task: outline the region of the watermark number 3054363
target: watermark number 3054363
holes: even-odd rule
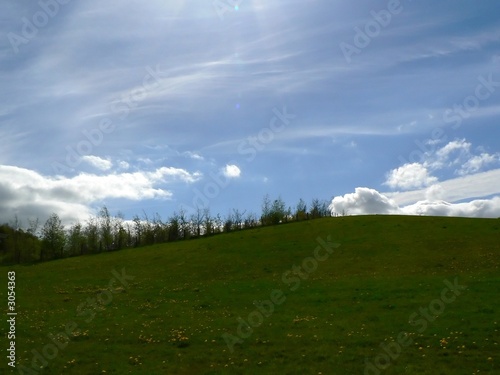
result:
[[[7,337],[9,341],[8,344],[9,345],[7,358],[9,359],[8,365],[15,368],[16,350],[15,334],[16,332],[16,298],[15,289],[16,285],[15,282],[16,276],[14,271],[9,271],[7,276],[8,278],[8,294],[7,322],[9,323],[9,329]]]

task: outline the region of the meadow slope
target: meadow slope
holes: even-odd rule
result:
[[[246,230],[211,237],[24,266],[0,267],[3,281],[0,295],[7,312],[7,271],[16,271],[16,339],[17,369],[11,370],[4,355],[0,368],[0,373],[56,374],[434,374],[500,373],[499,343],[500,309],[500,219],[482,219],[382,216],[360,216],[321,219]],[[1,347],[8,349],[6,332]]]

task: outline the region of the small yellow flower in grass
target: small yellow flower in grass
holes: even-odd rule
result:
[[[488,357],[488,360],[491,361],[494,359],[492,357]]]

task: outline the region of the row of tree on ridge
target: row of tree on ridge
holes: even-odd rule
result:
[[[234,209],[224,217],[218,214],[213,216],[208,208],[199,208],[189,216],[182,208],[164,221],[157,212],[152,218],[144,212],[142,217],[135,215],[131,221],[124,220],[123,214],[111,215],[107,207],[103,206],[96,215],[89,218],[84,224],[77,222],[66,228],[57,214],[53,213],[41,227],[38,219],[28,220],[28,229],[23,229],[17,217],[9,224],[0,225],[0,262],[4,264],[27,263],[118,250],[125,248],[196,238],[261,226],[275,225],[293,221],[299,221],[331,216],[327,201],[313,199],[309,207],[301,198],[294,209],[287,207],[282,198],[272,199],[267,195],[263,198],[261,216]]]

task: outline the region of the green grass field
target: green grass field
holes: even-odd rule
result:
[[[0,365],[0,373],[53,374],[387,374],[500,374],[500,332],[500,219],[477,219],[385,216],[365,216],[322,219],[247,230],[206,238],[68,259],[27,266],[1,267],[3,281],[0,292],[4,307],[4,333],[2,343],[5,355],[9,346],[7,335],[7,272],[16,272],[16,369],[10,369],[6,355]],[[326,244],[326,248],[319,244],[318,237]],[[328,247],[328,242],[341,245]]]

